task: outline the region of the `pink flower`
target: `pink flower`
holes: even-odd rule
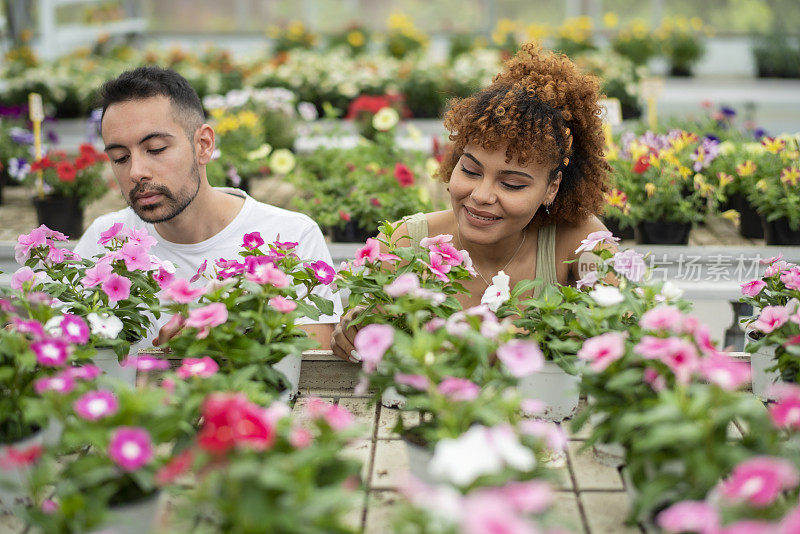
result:
[[[615,253],[612,260],[614,270],[621,274],[630,280],[636,282],[641,281],[647,269],[647,266],[643,258],[643,255],[633,250],[629,249],[624,251]]]
[[[421,391],[427,390],[429,383],[429,381],[427,377],[423,375],[413,374],[408,374],[397,372],[394,375],[394,380],[397,384],[406,385]]]
[[[156,473],[154,478],[155,482],[158,486],[164,486],[172,484],[181,476],[189,471],[194,461],[194,454],[193,449],[189,448],[184,450],[179,454],[175,456],[165,465],[160,468]]]
[[[756,456],[737,464],[730,476],[720,484],[720,493],[728,500],[736,503],[745,502],[754,507],[761,508],[771,505],[782,491],[793,488],[800,483],[800,476],[792,463],[787,460],[765,456]]]
[[[154,450],[150,436],[145,429],[136,427],[124,427],[119,427],[113,431],[110,442],[108,452],[109,457],[120,467],[126,471],[135,471],[150,462],[154,455]]]
[[[769,333],[780,327],[788,321],[789,313],[785,306],[765,306],[762,310],[757,320],[751,324],[752,327],[764,333]]]
[[[129,279],[113,273],[101,284],[101,289],[105,292],[108,297],[110,305],[112,304],[129,298],[130,294],[131,281]]]
[[[692,375],[699,366],[699,355],[694,344],[681,338],[674,337],[663,339],[650,336],[643,336],[642,340],[634,347],[635,351],[648,359],[658,359],[668,366],[674,374],[678,382],[684,384],[688,383]]]
[[[23,283],[34,280],[36,276],[33,270],[29,266],[24,266],[15,271],[11,278],[10,285],[12,289],[19,291],[23,290]]]
[[[441,255],[435,252],[430,252],[429,256],[430,258],[430,264],[423,262],[433,274],[440,280],[444,282],[448,281],[447,273],[451,272],[452,266],[448,263],[446,263]]]
[[[184,358],[181,366],[176,373],[181,379],[187,379],[192,376],[206,378],[215,374],[219,369],[217,362],[208,356],[199,359],[193,358]]]
[[[101,374],[102,372],[99,367],[91,364],[85,364],[87,365],[68,367],[61,372],[62,376],[68,377],[73,379],[88,380],[92,380]]]
[[[86,393],[80,397],[74,402],[73,407],[76,414],[84,419],[93,421],[113,415],[118,411],[118,402],[116,397],[111,391],[105,390],[99,390]]]
[[[126,267],[129,271],[140,270],[150,270],[152,263],[147,249],[137,242],[128,242],[123,245],[120,251],[122,258],[125,263]]]
[[[130,356],[123,361],[122,366],[125,367],[133,365],[138,370],[146,372],[154,370],[163,370],[168,369],[170,365],[168,361],[163,359],[148,355]]]
[[[47,256],[47,261],[52,265],[63,263],[68,258],[75,256],[70,250],[63,248],[58,248],[53,246],[50,249]]]
[[[70,348],[66,341],[59,339],[46,339],[32,343],[30,347],[36,355],[37,362],[41,365],[51,367],[60,367],[65,363],[70,353]]]
[[[584,287],[588,287],[592,288],[598,282],[599,278],[599,274],[597,270],[592,270],[584,275],[584,277],[576,282],[578,290]]]
[[[68,376],[61,375],[57,375],[52,377],[46,377],[38,379],[34,382],[34,389],[37,394],[41,394],[47,391],[52,391],[61,394],[66,394],[73,390],[75,385],[73,379]]]
[[[177,303],[186,304],[191,302],[198,298],[206,292],[205,288],[192,289],[188,280],[183,278],[177,278],[173,281],[172,281],[164,291],[163,295],[165,299],[173,301]]]
[[[304,264],[305,268],[310,268],[313,272],[316,279],[322,284],[327,285],[333,281],[336,273],[334,269],[324,261],[320,260],[319,261]]]
[[[269,284],[277,288],[287,287],[291,283],[285,273],[270,263],[262,263],[255,266],[252,273],[246,273],[245,278],[250,281],[263,285]]]
[[[189,280],[189,283],[192,284],[201,278],[201,277],[205,272],[208,262],[207,258],[201,263],[196,272]]]
[[[42,502],[41,507],[42,511],[46,514],[52,514],[57,511],[59,507],[57,503],[50,499],[46,499]]]
[[[359,330],[354,339],[354,345],[357,352],[361,356],[365,372],[370,373],[374,371],[388,349],[394,341],[394,330],[390,325],[372,324]]]
[[[265,243],[259,232],[254,232],[243,235],[243,247],[249,250],[255,250],[261,246]]]
[[[122,233],[130,239],[130,241],[138,243],[148,252],[157,242],[156,237],[151,236],[145,228],[138,229],[131,227],[129,228],[125,228]]]
[[[746,296],[753,297],[760,293],[763,288],[767,286],[766,282],[758,279],[741,284],[742,290],[742,294]]]
[[[778,530],[776,534],[795,534],[800,531],[800,505],[789,511],[780,522],[778,526]]]
[[[86,269],[84,278],[81,280],[81,284],[86,288],[94,287],[103,283],[107,280],[112,273],[112,266],[108,263],[105,262],[101,263],[96,263],[93,267]]]
[[[581,245],[575,250],[575,255],[583,251],[593,251],[598,244],[614,244],[620,240],[618,237],[614,237],[612,233],[606,230],[607,231],[598,231],[590,233],[586,238],[581,241]]]
[[[544,512],[554,502],[555,494],[549,483],[539,480],[531,480],[524,482],[510,482],[500,489],[501,494],[512,506],[518,512],[524,514],[538,514]]]
[[[445,377],[438,386],[439,393],[446,396],[451,400],[456,402],[465,401],[471,401],[477,398],[480,393],[480,387],[476,384],[466,379],[451,377]]]
[[[380,252],[380,244],[378,240],[374,238],[368,238],[364,246],[357,250],[356,254],[356,258],[354,262],[354,266],[362,266],[367,262],[371,263],[377,260]]]
[[[227,321],[228,315],[227,309],[223,303],[212,303],[203,307],[191,310],[184,326],[198,329],[197,338],[204,339],[210,332],[210,328],[221,325]]]
[[[473,494],[467,497],[461,509],[460,520],[460,533],[465,534],[537,534],[541,531],[513,509],[512,504],[496,492],[482,491]]]
[[[302,449],[308,447],[311,443],[313,439],[313,435],[308,429],[301,427],[293,427],[289,436],[289,442],[295,449]]]
[[[568,439],[567,435],[563,428],[551,422],[533,419],[527,419],[519,423],[519,429],[522,434],[533,436],[542,439],[545,443],[548,449],[554,452],[561,452],[566,450]]]
[[[503,362],[513,376],[520,378],[534,373],[542,369],[544,365],[544,356],[537,343],[532,341],[518,339],[514,339],[500,346],[497,350],[498,359]]]
[[[414,291],[420,288],[418,276],[415,273],[409,272],[400,275],[388,285],[384,286],[384,289],[389,296],[396,298]]]
[[[35,339],[41,339],[46,337],[42,325],[38,321],[21,319],[17,317],[12,317],[11,321],[17,331],[22,334],[30,334]]]
[[[30,251],[35,248],[47,245],[47,235],[42,226],[31,231],[30,234],[22,234],[18,236],[18,241],[15,247],[15,260],[22,265],[30,256]]]
[[[666,331],[680,334],[683,321],[683,313],[677,308],[673,306],[659,306],[650,310],[643,314],[639,322],[639,326],[646,329],[660,331]]]
[[[745,362],[738,361],[722,353],[719,353],[714,355],[710,355],[700,361],[699,367],[701,375],[708,381],[717,385],[723,389],[730,391],[736,390],[743,385],[750,382],[751,378],[750,373],[750,366]]]
[[[626,335],[619,332],[608,332],[599,336],[587,339],[577,353],[578,358],[589,362],[589,366],[593,371],[598,373],[602,372],[610,366],[613,362],[618,360],[624,356],[625,352],[625,341]]]
[[[442,256],[443,260],[451,266],[459,266],[463,261],[463,254],[450,243],[442,243],[430,248],[430,252],[435,252]]]
[[[780,253],[776,256],[759,260],[759,262],[763,265],[769,265],[778,261],[783,257],[782,253]]]
[[[351,412],[344,407],[339,405],[332,405],[324,412],[323,417],[329,426],[335,431],[341,431],[348,428],[354,424],[354,418]]]
[[[666,531],[671,533],[694,532],[702,534],[715,534],[719,527],[720,520],[718,512],[709,504],[703,501],[683,501],[672,505],[657,516],[657,524]]]
[[[663,375],[659,374],[655,369],[650,368],[646,368],[644,371],[643,378],[646,383],[651,386],[651,387],[655,392],[659,392],[666,388],[666,381]]]
[[[780,277],[781,282],[790,290],[800,290],[800,268],[795,266],[790,269],[783,272]]]
[[[764,277],[768,278],[779,274],[785,270],[790,268],[794,265],[784,261],[777,261],[765,269]]]
[[[158,284],[160,289],[166,289],[175,279],[174,273],[171,273],[162,267],[158,271],[153,273],[153,277]]]
[[[289,313],[295,310],[297,306],[295,302],[291,300],[281,296],[276,296],[269,299],[268,304],[272,307],[278,311],[282,313]]]
[[[776,402],[769,406],[769,413],[773,423],[777,427],[783,427],[798,430],[800,430],[800,386],[789,383],[776,384],[772,387],[771,394],[775,396]]]
[[[453,240],[453,235],[447,234],[442,234],[432,237],[426,237],[421,239],[420,243],[420,247],[427,248],[431,250],[437,246],[443,244],[449,243]]]
[[[67,341],[74,344],[84,344],[88,342],[90,334],[89,328],[85,321],[80,317],[70,314],[65,314],[60,323],[60,327],[62,334]]]
[[[97,242],[99,244],[105,246],[118,236],[120,232],[123,228],[123,223],[115,223],[105,231],[101,232],[100,237]]]
[[[44,449],[42,445],[37,442],[26,447],[19,447],[9,446],[5,447],[4,455],[0,456],[0,469],[10,469],[20,467],[28,466],[36,462],[42,455]]]

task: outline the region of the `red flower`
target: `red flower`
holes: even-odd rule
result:
[[[211,394],[205,401],[203,407],[203,415],[204,423],[197,439],[199,446],[208,452],[220,454],[226,452],[235,446],[258,450],[264,450],[272,446],[275,440],[276,432],[273,424],[269,422],[263,409],[247,400],[243,394]]]
[[[373,206],[378,207],[382,206],[381,205],[380,201],[377,198],[373,197],[371,199],[370,197],[370,202]]]
[[[645,172],[650,166],[650,159],[649,155],[644,155],[639,158],[633,167],[633,172],[637,174],[641,174]]]
[[[414,176],[410,169],[403,164],[398,162],[395,166],[394,175],[397,181],[401,187],[408,187],[414,184]]]
[[[31,171],[39,171],[44,170],[48,168],[55,168],[55,163],[46,155],[39,160],[35,160],[31,165]]]
[[[191,449],[187,449],[170,460],[170,462],[157,471],[155,475],[155,481],[157,485],[162,486],[171,484],[180,476],[188,472],[194,461],[194,455]]]
[[[82,154],[75,158],[74,164],[77,170],[82,170],[93,165],[95,161],[94,157],[92,156]]]
[[[97,158],[99,154],[95,148],[91,144],[87,143],[80,144],[79,151],[81,156],[86,156],[92,158],[93,160]]]
[[[340,218],[345,221],[350,221],[351,219],[351,215],[348,213],[342,210],[340,210],[339,213]]]
[[[77,173],[77,169],[71,162],[67,161],[60,161],[57,165],[56,169],[59,179],[64,182],[72,182],[75,180]]]
[[[361,95],[350,103],[345,119],[354,119],[361,113],[376,114],[382,107],[391,107],[391,103],[389,99],[383,96],[367,95]]]
[[[6,450],[6,455],[0,459],[0,467],[7,469],[20,466],[26,466],[35,462],[42,455],[43,449],[42,444],[34,444],[25,449],[18,449],[12,446],[8,447]]]
[[[353,172],[356,170],[356,166],[352,163],[349,163],[349,161],[346,165],[348,172]]]

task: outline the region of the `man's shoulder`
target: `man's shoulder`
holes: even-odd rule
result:
[[[247,223],[249,224],[255,222],[259,225],[267,225],[274,228],[284,228],[290,231],[294,234],[302,233],[312,228],[318,228],[317,223],[307,215],[254,200],[253,201],[253,207],[249,215]]]
[[[99,216],[91,223],[90,228],[97,229],[103,231],[112,225],[120,222],[127,226],[131,226],[140,227],[146,224],[135,213],[130,207],[126,207],[126,208]]]

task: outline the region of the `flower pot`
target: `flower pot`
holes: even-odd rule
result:
[[[28,494],[27,488],[30,469],[28,465],[16,466],[6,466],[0,465],[0,511],[9,511],[17,505],[24,505]],[[6,444],[0,444],[0,458],[6,458],[10,447],[18,451],[25,450],[33,446],[43,446],[45,434],[42,430],[37,430],[35,433],[21,440]]]
[[[672,221],[641,221],[638,225],[636,231],[636,243],[644,244],[684,245],[688,244],[689,235],[692,228],[691,223],[678,222]]]
[[[83,234],[83,208],[80,204],[79,199],[74,197],[59,197],[47,196],[43,198],[34,198],[33,202],[36,209],[39,224],[44,224],[49,228],[63,233],[75,240]]]
[[[137,369],[135,365],[122,366],[116,354],[111,348],[98,348],[96,355],[92,357],[93,363],[103,371],[106,375],[123,383],[132,388],[135,387],[136,381]]]
[[[344,227],[334,227],[332,230],[332,238],[334,242],[347,242],[364,243],[367,238],[377,236],[377,230],[370,230],[360,225],[360,223],[351,220],[346,223]]]
[[[579,393],[580,375],[571,375],[567,373],[553,361],[546,361],[543,369],[526,377],[521,378],[518,383],[518,390],[522,397],[539,400],[546,404],[543,413],[538,417],[545,420],[557,422],[574,415],[577,410],[579,399]]]
[[[429,472],[428,467],[433,457],[433,450],[418,444],[412,442],[404,436],[402,441],[405,443],[408,460],[409,472],[416,478],[426,483],[433,484],[438,483]]]
[[[396,388],[392,387],[389,387],[382,393],[381,398],[381,406],[388,408],[402,408],[405,406],[407,399],[405,396],[397,392]]]
[[[766,245],[786,245],[793,246],[800,245],[800,227],[796,230],[791,229],[787,218],[781,218],[769,221],[762,217],[762,223],[764,236]]]
[[[763,401],[775,400],[774,396],[769,395],[769,391],[772,385],[781,381],[779,370],[769,371],[766,370],[775,365],[775,352],[774,347],[763,347],[757,352],[751,354],[750,359],[752,388],[753,394]]]
[[[107,517],[100,527],[89,531],[90,534],[139,534],[156,532],[157,518],[159,513],[160,493],[156,493],[134,502],[110,507]]]
[[[289,354],[273,365],[273,369],[282,373],[289,381],[290,387],[281,393],[280,400],[286,402],[292,400],[298,395],[299,389],[299,384],[301,368],[301,356],[298,354]]]
[[[761,217],[755,209],[750,203],[746,197],[738,195],[738,204],[736,208],[740,215],[739,224],[739,232],[741,236],[753,239],[764,239],[764,231]]]
[[[689,77],[693,76],[692,70],[690,66],[686,65],[670,65],[669,75],[675,77]]]
[[[616,237],[627,240],[635,238],[634,226],[628,226],[624,228],[620,227],[620,220],[613,218],[603,218],[603,222],[607,229]]]

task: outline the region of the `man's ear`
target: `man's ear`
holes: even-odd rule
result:
[[[554,179],[548,184],[546,198],[546,203],[552,203],[554,200],[559,190],[561,181],[563,176],[561,171],[559,171]]]
[[[204,124],[199,127],[195,133],[195,146],[199,165],[206,165],[211,161],[215,146],[215,134],[212,127],[208,124]]]

